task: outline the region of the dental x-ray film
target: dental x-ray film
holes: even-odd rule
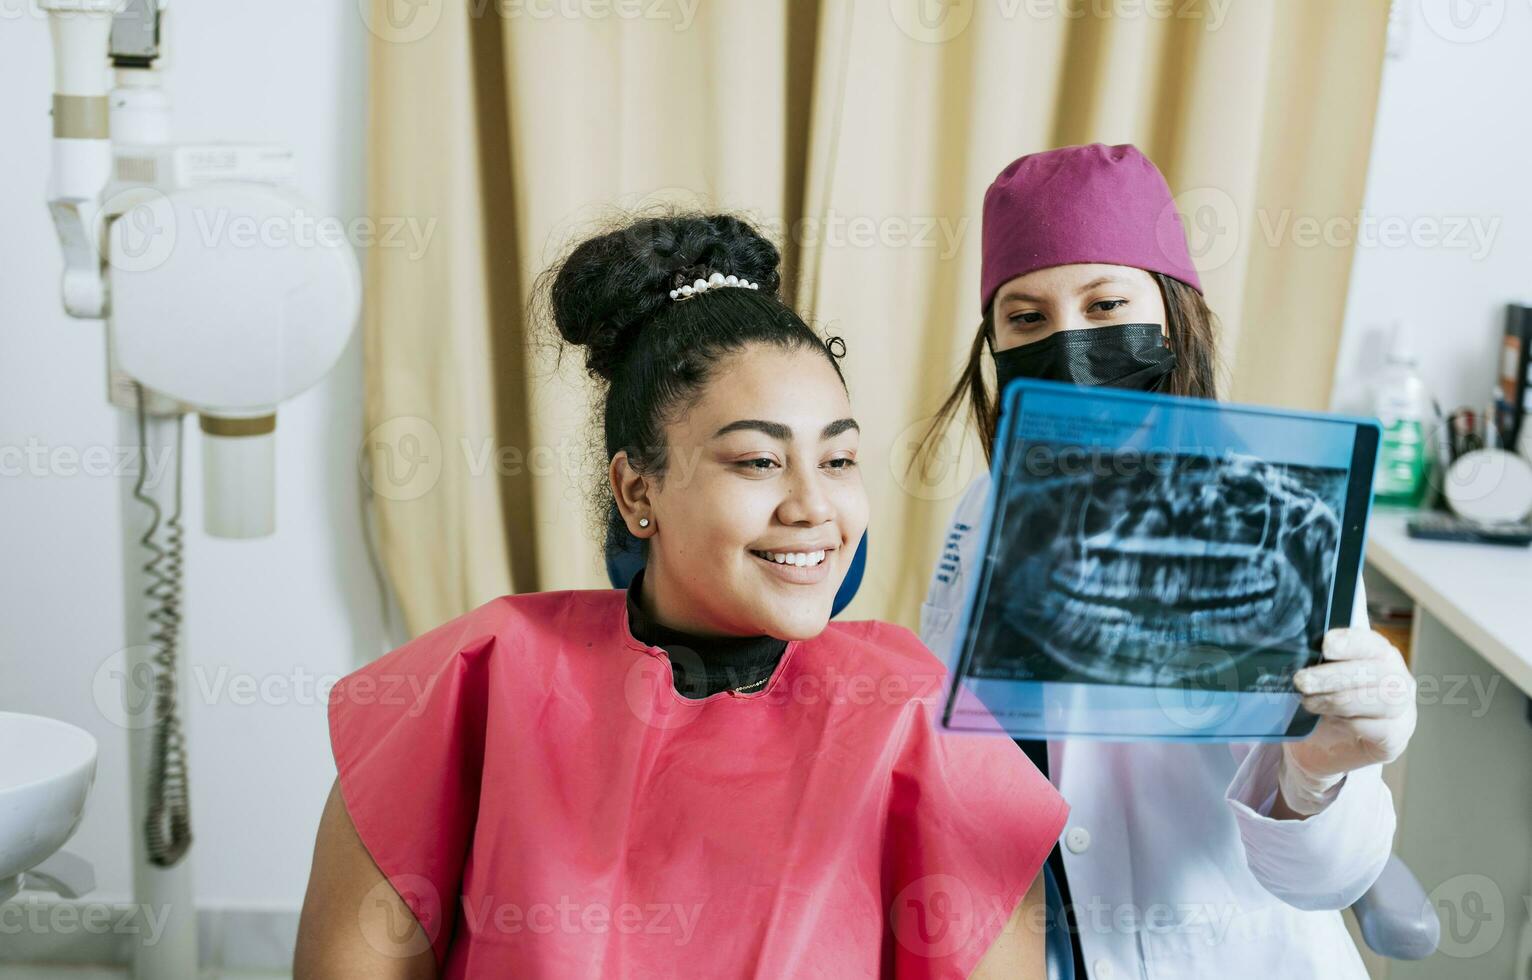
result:
[[[948,729],[1007,733],[1015,737],[1245,741],[1302,738],[1318,719],[1301,707],[1291,676],[1319,659],[1324,631],[1349,624],[1360,567],[1380,427],[1373,420],[1025,379],[1006,388],[978,561],[967,577],[966,600],[943,718]]]

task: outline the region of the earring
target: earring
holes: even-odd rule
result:
[[[638,523],[641,528],[647,528],[650,524],[650,520],[647,518],[641,518]]]

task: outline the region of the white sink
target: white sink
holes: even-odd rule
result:
[[[0,711],[0,902],[10,899],[20,888],[22,874],[40,865],[62,847],[77,829],[95,774],[98,744],[93,736],[78,727],[46,717]]]

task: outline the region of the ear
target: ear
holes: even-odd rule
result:
[[[618,509],[630,533],[641,539],[652,536],[656,530],[647,482],[641,473],[632,466],[624,449],[613,456],[609,469],[609,480]],[[641,527],[638,522],[642,518],[649,518],[649,527]]]

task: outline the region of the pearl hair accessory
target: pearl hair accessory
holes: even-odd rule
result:
[[[725,275],[715,271],[705,280],[700,278],[690,285],[684,285],[676,289],[672,289],[669,294],[673,300],[684,300],[712,289],[727,287],[737,287],[758,290],[760,284],[750,282],[734,275]]]

